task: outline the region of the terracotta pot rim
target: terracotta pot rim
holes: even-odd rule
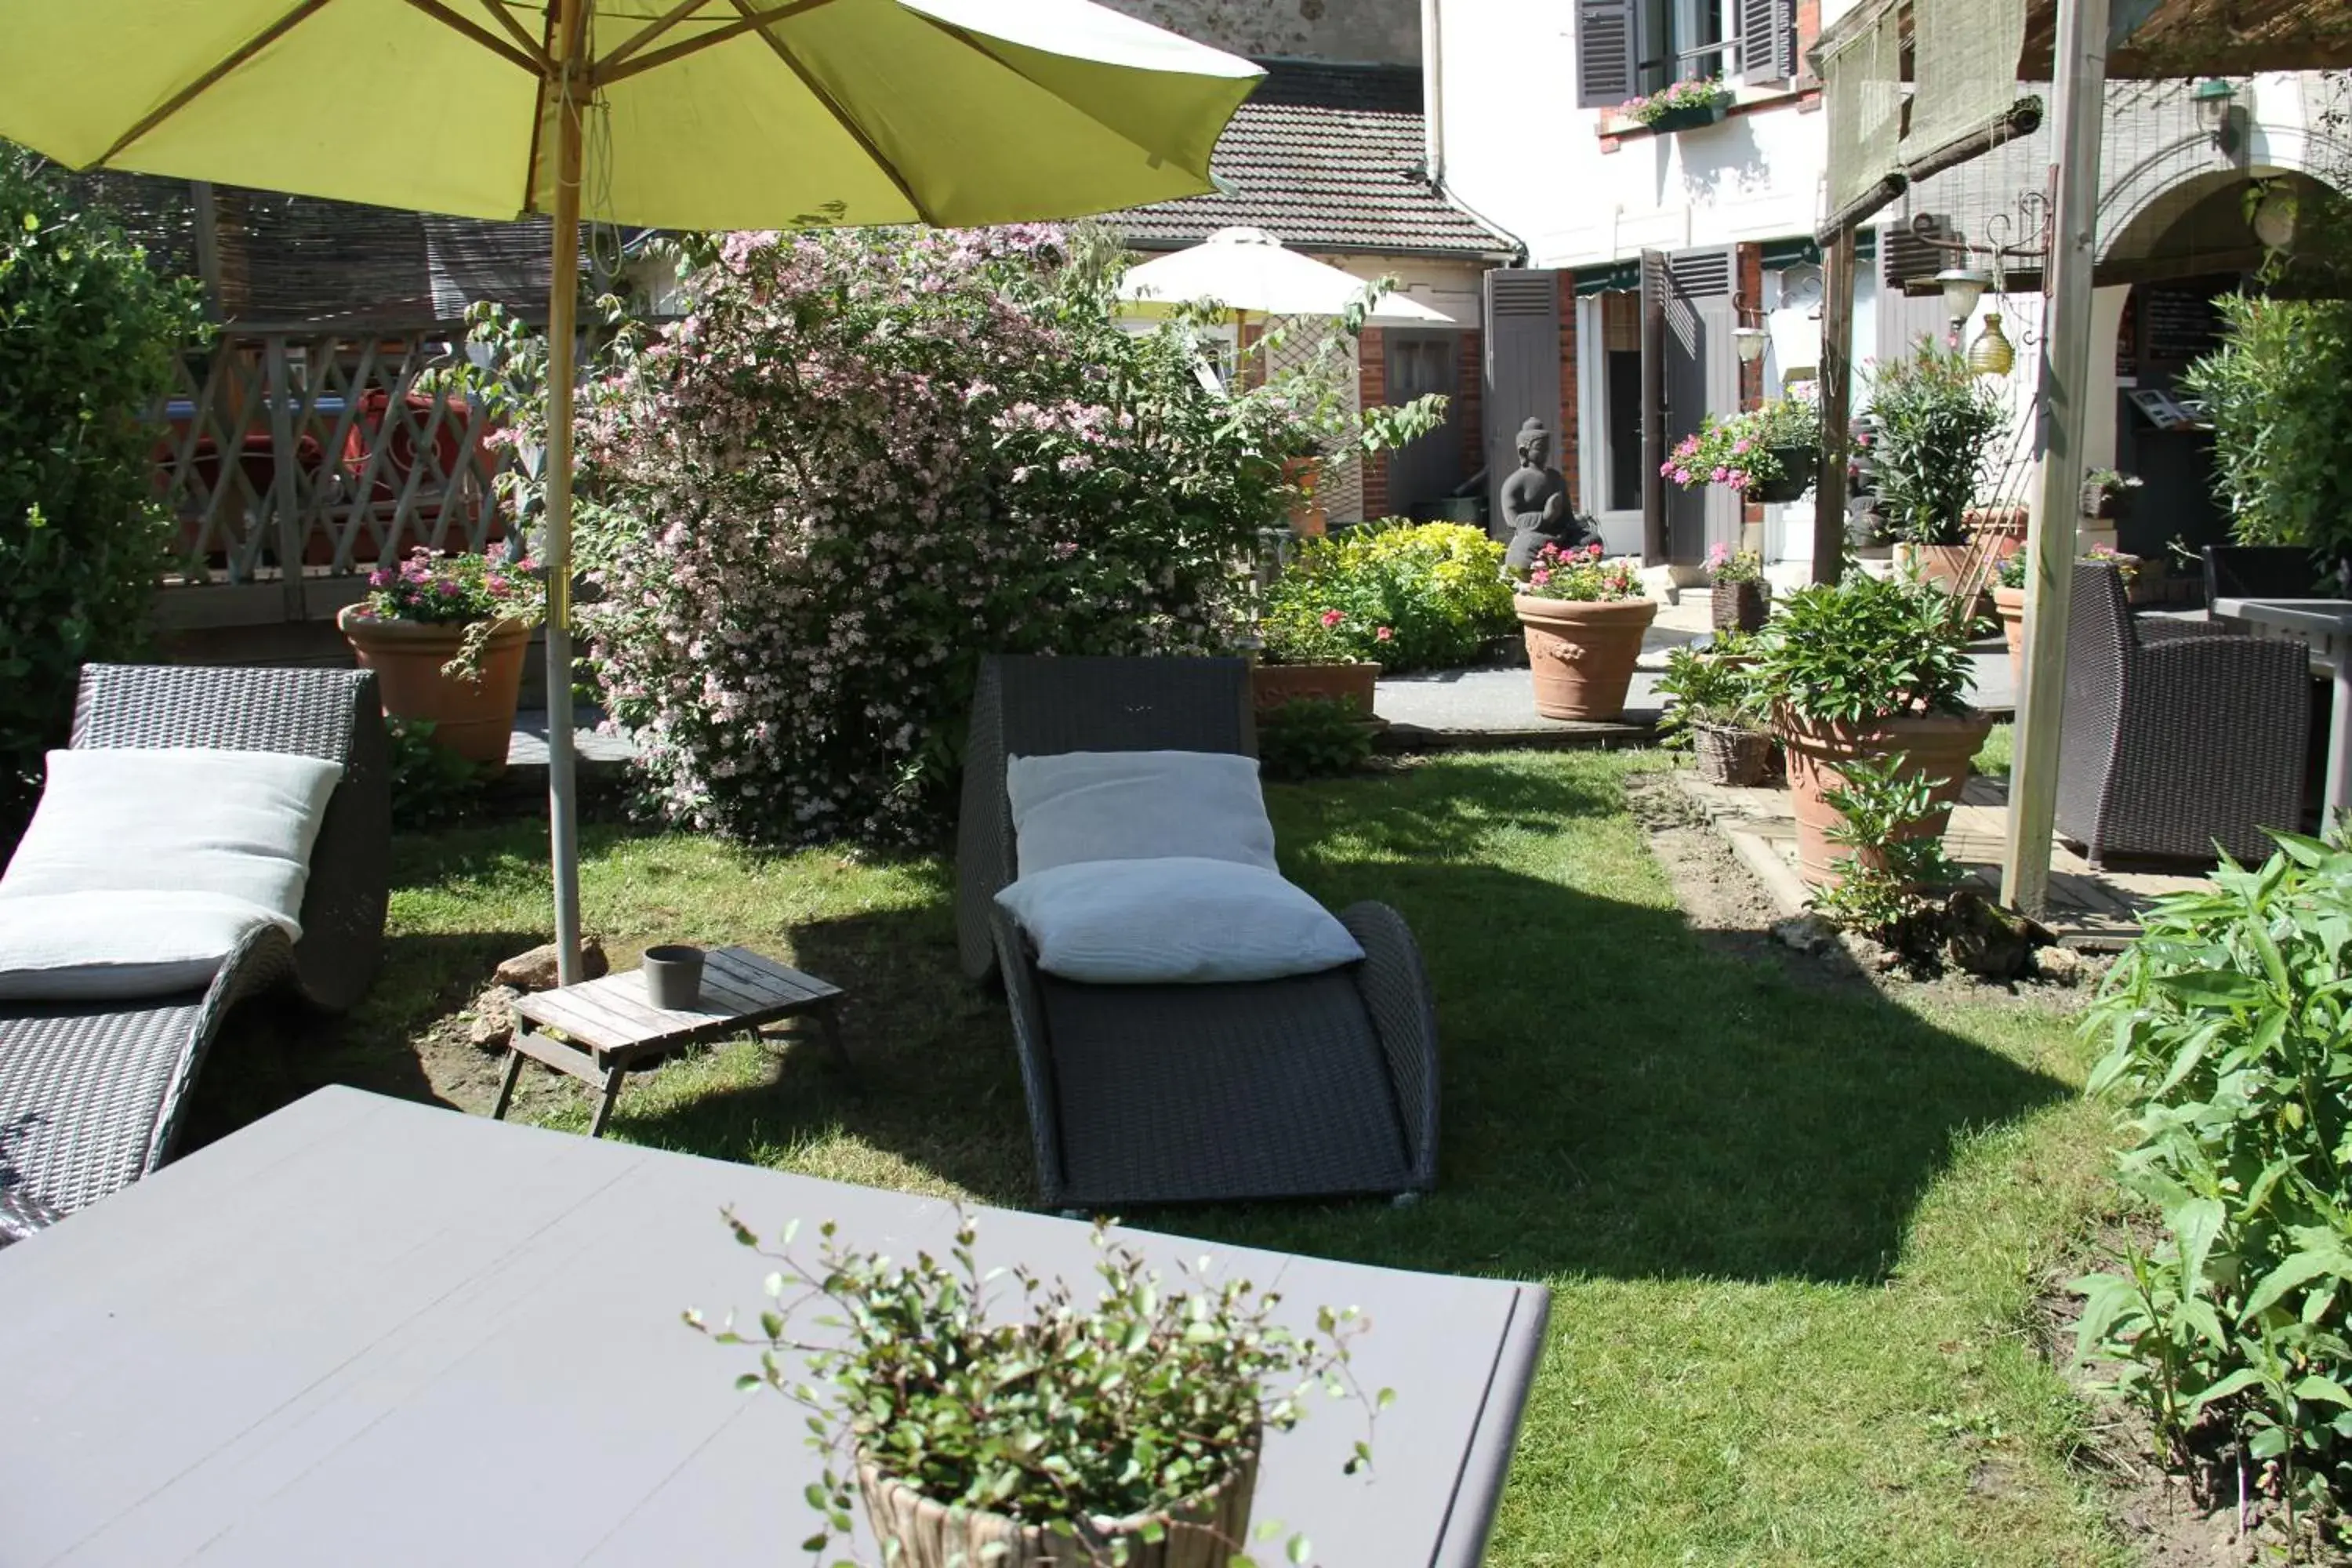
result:
[[[2006,607],[2013,606],[2021,609],[2024,604],[2027,591],[2024,587],[2014,587],[1995,584],[1988,587],[1997,605]]]
[[[1357,669],[1367,668],[1379,669],[1383,668],[1375,660],[1312,660],[1294,662],[1267,658],[1261,656],[1258,661],[1258,668],[1265,669]]]
[[[1843,721],[1822,722],[1776,714],[1769,731],[1783,742],[1819,751],[1850,751],[1871,743],[1909,736],[1923,737],[1941,735],[1957,737],[1982,727],[1988,729],[1995,721],[1990,714],[1973,710],[1962,716],[1942,713],[1892,716],[1858,724]]]
[[[1638,611],[1654,617],[1658,602],[1645,595],[1618,600],[1578,600],[1548,598],[1514,593],[1515,610],[1524,618],[1531,615],[1539,617],[1609,615],[1629,615]]]
[[[470,628],[482,622],[424,623],[375,616],[366,613],[360,605],[350,605],[337,611],[337,627],[348,634],[355,628],[388,638],[422,642],[435,640],[462,641]],[[503,640],[527,636],[535,628],[536,623],[509,617],[492,621],[491,639]]]

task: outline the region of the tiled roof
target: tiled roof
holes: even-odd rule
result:
[[[1141,248],[1169,248],[1199,241],[1219,227],[1244,225],[1265,228],[1294,248],[1323,252],[1432,253],[1498,258],[1517,255],[1517,244],[1444,197],[1423,177],[1424,122],[1421,74],[1417,67],[1268,62],[1266,79],[1235,113],[1213,155],[1213,170],[1234,190],[1139,208],[1110,216],[1130,242]]]

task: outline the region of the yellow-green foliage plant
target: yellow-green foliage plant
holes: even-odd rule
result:
[[[1477,662],[1493,641],[1516,626],[1510,585],[1503,578],[1504,546],[1473,525],[1441,522],[1417,524],[1391,520],[1305,542],[1268,594],[1262,627],[1267,658],[1280,663],[1373,660],[1391,672],[1459,667]]]

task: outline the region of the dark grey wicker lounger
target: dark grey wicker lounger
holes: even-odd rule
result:
[[[1357,903],[1339,916],[1367,952],[1364,963],[1320,974],[1248,984],[1129,986],[1076,984],[1042,973],[1021,931],[992,901],[1018,865],[1004,776],[1007,757],[1082,751],[1173,749],[1255,754],[1247,668],[1238,660],[989,658],[980,677],[967,757],[960,835],[958,915],[962,963],[975,980],[1003,973],[1025,1086],[1042,1197],[1046,1205],[1107,1208],[1133,1204],[1427,1191],[1435,1182],[1439,1086],[1435,1016],[1420,952],[1402,918],[1383,903]]]
[[[18,1238],[151,1173],[169,1156],[185,1094],[228,1011],[241,999],[283,984],[321,1009],[347,1009],[364,993],[381,957],[389,871],[389,752],[373,674],[348,670],[89,666],[80,682],[71,743],[78,748],[195,746],[289,752],[341,761],[347,771],[331,795],[312,855],[299,945],[270,926],[248,938],[204,992],[109,1005],[0,1004],[0,1244]]]

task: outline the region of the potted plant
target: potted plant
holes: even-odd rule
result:
[[[1617,113],[1659,134],[1698,128],[1718,121],[1733,100],[1733,92],[1717,77],[1675,81],[1657,92],[1625,101]]]
[[[691,1310],[685,1321],[721,1343],[760,1347],[760,1370],[737,1378],[739,1388],[773,1387],[810,1410],[811,1447],[825,1457],[824,1479],[806,1491],[819,1527],[803,1546],[814,1553],[850,1536],[858,1498],[886,1561],[907,1568],[1091,1563],[1156,1568],[1243,1563],[1264,1437],[1296,1426],[1312,1388],[1352,1393],[1370,1415],[1393,1399],[1387,1389],[1368,1399],[1350,1374],[1350,1346],[1370,1326],[1354,1309],[1318,1311],[1315,1334],[1299,1334],[1277,1321],[1279,1296],[1237,1279],[1169,1289],[1137,1253],[1095,1227],[1100,1291],[1091,1305],[1025,1269],[982,1271],[974,1221],[962,1215],[946,1260],[920,1252],[910,1264],[845,1247],[828,1223],[813,1268],[792,1254],[793,1227],[771,1248],[730,1211],[735,1238],[773,1264],[756,1333],[710,1328]],[[1370,1441],[1356,1442],[1343,1468],[1352,1475],[1370,1466]],[[803,1341],[800,1319],[812,1308],[824,1334]],[[1288,1559],[1308,1561],[1306,1539],[1293,1536]]]
[[[1736,631],[1720,633],[1705,652],[1680,647],[1669,652],[1666,669],[1658,681],[1658,691],[1675,700],[1661,718],[1659,728],[1672,744],[1687,738],[1700,775],[1710,783],[1743,787],[1760,784],[1769,769],[1771,739],[1759,709],[1749,639]]]
[[[1971,617],[1956,612],[1948,595],[1926,585],[1858,574],[1789,595],[1769,630],[1758,640],[1755,673],[1774,732],[1784,747],[1798,829],[1800,870],[1816,887],[1835,882],[1833,834],[1843,819],[1824,795],[1849,784],[1844,769],[1857,759],[1901,756],[1905,772],[1926,779],[1938,809],[1921,819],[1914,831],[1939,835],[1991,721],[1967,706],[1973,678],[1968,656]]]
[[[1719,630],[1754,632],[1762,629],[1769,613],[1769,584],[1764,580],[1760,554],[1753,551],[1735,551],[1720,541],[1711,547],[1706,563],[1711,576],[1711,623]]]
[[[2128,513],[2131,494],[2144,483],[2139,477],[2126,475],[2112,468],[2094,468],[2084,476],[2080,496],[2079,510],[2084,518],[2113,521],[2121,520]]]
[[[1748,500],[1780,504],[1801,499],[1814,482],[1819,460],[1821,426],[1818,405],[1810,398],[1793,397],[1767,402],[1757,409],[1731,416],[1706,416],[1699,430],[1682,439],[1660,468],[1663,475],[1684,489],[1722,484],[1741,493]]]
[[[1911,356],[1879,366],[1872,381],[1872,482],[1898,542],[1898,560],[1909,559],[1927,580],[1949,585],[1960,581],[1968,556],[1966,516],[1998,439],[2008,429],[2008,415],[1994,386],[1972,374],[1960,353],[1923,338]]]
[[[545,591],[529,557],[499,559],[481,554],[436,554],[420,546],[396,567],[380,567],[369,576],[369,595],[338,613],[337,623],[362,667],[376,671],[381,700],[387,717],[430,724],[430,742],[492,773],[506,766],[529,637],[545,613]]]
[[[1297,699],[1312,699],[1345,704],[1369,719],[1373,713],[1377,680],[1381,669],[1373,650],[1394,638],[1393,627],[1378,618],[1379,605],[1357,602],[1368,597],[1350,581],[1296,571],[1286,573],[1269,592],[1260,624],[1261,653],[1252,674],[1253,701],[1262,714]]]
[[[1548,543],[1538,553],[1514,596],[1514,607],[1521,624],[1528,653],[1538,711],[1549,718],[1576,721],[1611,721],[1621,716],[1643,636],[1656,615],[1656,604],[1643,594],[1637,563],[1630,558],[1604,559],[1599,544],[1564,550]]]
[[[2011,668],[2013,688],[2021,689],[2024,678],[2022,640],[2029,560],[2023,554],[2012,554],[2000,561],[1990,590],[1995,610],[2000,622]],[[2100,544],[2083,553],[2081,560],[2110,562],[2116,565],[2128,592],[2143,565],[2139,558]]]

